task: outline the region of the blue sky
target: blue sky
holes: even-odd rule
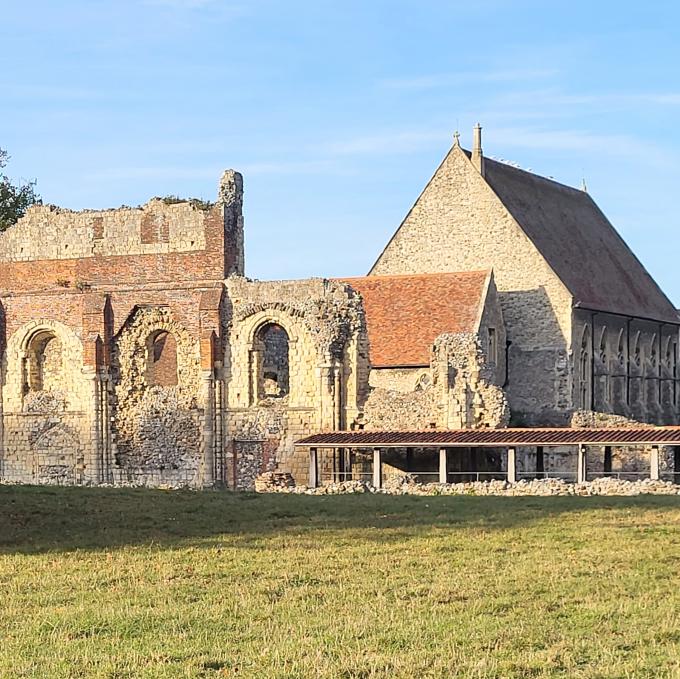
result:
[[[485,153],[575,186],[585,177],[590,192],[674,302],[680,305],[680,270],[678,258],[680,159],[679,5],[671,2],[552,2],[485,0],[470,2],[407,1],[281,2],[273,0],[79,0],[2,2],[0,41],[4,66],[0,73],[0,145],[13,155],[8,171],[15,179],[36,177],[44,200],[71,208],[100,208],[143,203],[151,196],[172,194],[214,198],[220,171],[230,166],[245,173],[246,274],[262,279],[365,274],[445,154],[457,126],[468,148],[474,122],[483,124]]]

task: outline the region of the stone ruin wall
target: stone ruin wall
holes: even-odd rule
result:
[[[212,372],[212,335],[219,341],[221,321],[210,320],[214,313],[203,304],[209,288],[222,285],[226,274],[243,271],[242,178],[229,170],[221,178],[217,203],[210,205],[152,200],[142,208],[79,212],[38,205],[0,237],[0,338],[4,351],[2,377],[3,425],[0,476],[11,481],[60,483],[129,483],[151,485],[200,485],[213,476],[201,467],[203,457],[203,426],[211,388],[206,386],[205,371]],[[146,359],[148,333],[161,329],[171,332],[170,345],[176,345],[178,383],[149,386],[143,365]],[[38,353],[42,367],[39,381],[37,366]]]
[[[51,205],[36,205],[29,208],[25,216],[0,235],[0,262],[19,262],[90,258],[96,256],[112,256],[202,251],[210,246],[206,231],[206,221],[209,215],[222,213],[225,230],[233,235],[232,248],[239,253],[237,271],[243,273],[243,257],[242,178],[239,173],[229,170],[221,177],[216,204],[192,200],[154,198],[139,207],[123,207],[105,210],[89,210],[75,211]]]
[[[116,441],[114,453],[115,464],[114,481],[145,485],[200,486],[202,481],[201,426],[205,403],[201,402],[200,355],[198,340],[176,321],[167,307],[148,307],[138,309],[126,322],[114,340],[113,363],[113,433]],[[166,384],[149,384],[148,375],[149,351],[149,338],[159,331],[169,333],[174,339],[173,350],[176,346],[176,380],[169,379]]]
[[[104,482],[197,487],[217,481],[246,490],[262,470],[285,470],[304,482],[308,472],[306,454],[294,454],[293,442],[307,434],[341,428],[412,428],[507,425],[508,409],[502,393],[504,366],[488,361],[485,328],[503,325],[490,311],[476,336],[446,335],[437,339],[429,368],[370,371],[361,298],[346,284],[324,280],[259,282],[225,274],[244,271],[240,175],[226,173],[217,204],[206,211],[187,203],[170,205],[155,200],[138,209],[76,213],[51,207],[35,208],[0,240],[0,287],[2,342],[7,344],[2,367],[3,449],[0,459],[0,477],[10,480],[62,484]],[[253,389],[253,334],[265,323],[278,323],[289,333],[289,393],[283,398],[260,398]],[[148,337],[160,330],[171,333],[176,351],[177,381],[172,384],[148,384]],[[553,376],[558,394],[562,394],[562,378],[542,353],[542,343],[554,341],[554,328],[542,306],[528,308],[521,313],[535,316],[536,354],[525,358],[542,366],[540,375],[529,369],[527,380]],[[649,472],[648,451],[632,457],[613,450],[613,469]],[[573,451],[546,450],[546,470],[566,469],[573,464]],[[224,291],[224,304],[205,308],[203,299],[210,284]],[[35,375],[30,353],[40,344],[44,364],[40,381]],[[533,469],[532,450],[519,455],[519,471]],[[589,471],[598,471],[599,457],[588,456]],[[668,452],[663,452],[662,470],[673,466]]]
[[[0,237],[0,262],[84,258],[100,255],[152,254],[165,252],[196,251],[205,249],[204,211],[188,203],[167,204],[161,199],[153,199],[139,208],[120,208],[108,210],[71,211],[51,205],[31,207],[23,218]]]
[[[89,482],[96,475],[97,451],[92,439],[93,418],[91,412],[95,396],[94,375],[83,370],[83,352],[80,338],[67,325],[46,318],[26,322],[16,329],[7,342],[2,368],[4,379],[2,390],[2,421],[3,453],[0,459],[0,477],[18,482],[52,484],[72,484]]]
[[[225,379],[227,386],[227,427],[231,443],[226,452],[228,462],[227,481],[242,487],[253,488],[255,475],[267,471],[286,471],[304,482],[308,474],[307,453],[296,453],[293,445],[296,440],[317,431],[328,431],[346,427],[356,416],[368,383],[368,361],[363,310],[359,297],[347,284],[321,279],[263,282],[236,277],[227,279],[227,303],[225,321],[228,328],[224,362]],[[288,336],[288,393],[280,397],[263,395],[258,387],[257,346],[258,331],[269,324],[280,326]]]

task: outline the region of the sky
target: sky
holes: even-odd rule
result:
[[[229,167],[244,173],[247,276],[264,279],[362,275],[367,272],[450,147],[455,129],[460,129],[462,146],[470,147],[473,124],[482,124],[484,153],[576,187],[586,178],[587,189],[674,303],[680,305],[679,247],[680,115],[680,6],[677,2],[481,0],[463,2],[428,0],[297,1],[255,0],[0,0],[0,146],[12,155],[7,171],[16,181],[36,178],[43,201],[75,209],[143,204],[152,196],[175,195],[215,199],[220,172]]]

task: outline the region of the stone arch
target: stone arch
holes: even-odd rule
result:
[[[311,381],[314,368],[319,362],[316,347],[301,315],[279,305],[270,307],[257,309],[250,315],[243,318],[235,330],[234,344],[242,347],[244,364],[247,368],[247,405],[254,406],[261,402],[288,404],[299,404],[305,400],[303,383]]]
[[[277,325],[284,329],[288,337],[289,343],[296,343],[299,338],[299,332],[298,325],[302,317],[299,313],[293,313],[289,310],[277,307],[274,307],[261,310],[243,319],[246,328],[247,340],[251,346],[256,342],[258,334],[265,325]]]
[[[168,307],[136,307],[114,339],[113,348],[113,368],[115,403],[114,427],[117,449],[116,464],[127,471],[129,477],[143,483],[182,485],[195,484],[198,478],[200,455],[200,406],[201,399],[200,344],[173,315]]]
[[[88,393],[83,372],[83,348],[80,338],[71,328],[57,321],[42,319],[29,322],[15,331],[8,341],[4,366],[4,393],[6,409],[11,412],[27,409],[33,411],[50,411],[66,408],[81,410],[86,406]]]
[[[26,351],[26,360],[24,364],[24,390],[32,392],[43,391],[53,391],[60,388],[63,383],[63,370],[62,347],[60,340],[53,331],[42,329],[32,334],[27,344]]]
[[[257,329],[254,335],[253,348],[259,355],[259,359],[254,367],[256,371],[254,378],[256,380],[258,400],[269,398],[285,398],[290,392],[290,363],[289,336],[285,328],[278,323],[268,321],[261,324]]]
[[[113,345],[114,351],[113,361],[116,373],[116,381],[125,382],[125,386],[131,390],[142,390],[149,386],[175,386],[182,392],[198,392],[200,381],[200,348],[198,339],[192,337],[185,327],[176,321],[168,307],[154,306],[152,307],[136,307],[115,337]],[[174,345],[173,352],[176,356],[177,376],[175,385],[150,385],[147,378],[148,352],[156,337],[172,335]]]

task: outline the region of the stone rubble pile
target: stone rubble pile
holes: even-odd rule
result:
[[[499,496],[634,496],[647,494],[664,495],[680,495],[680,486],[668,481],[655,481],[648,479],[634,481],[622,480],[610,477],[599,478],[583,483],[570,483],[560,479],[545,479],[521,480],[515,483],[499,480],[446,484],[433,483],[427,484],[418,484],[408,477],[396,477],[387,481],[382,489],[377,489],[369,483],[359,480],[329,483],[316,488],[301,486],[268,484],[265,489],[264,483],[257,488],[258,492],[277,492],[314,495],[330,495],[352,493],[379,493],[397,495],[416,495],[427,496],[450,495]]]
[[[287,472],[265,472],[256,477],[254,483],[256,492],[280,492],[283,490],[292,488],[296,485],[293,476]]]

